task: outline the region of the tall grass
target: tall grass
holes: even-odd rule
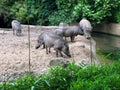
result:
[[[48,73],[37,76],[36,76],[32,74],[28,74],[27,76],[18,78],[18,79],[5,83],[1,83],[0,86],[0,90],[120,90],[120,62],[116,62],[118,63],[114,63],[111,65],[96,65],[94,64],[93,66],[81,65],[78,66],[74,64],[76,63],[72,63],[65,68],[61,66],[58,66],[50,69]]]
[[[108,51],[97,50],[97,53],[102,56],[110,60],[120,61],[120,49],[116,49]]]

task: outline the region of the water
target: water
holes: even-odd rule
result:
[[[105,51],[111,51],[116,49],[120,49],[120,37],[106,34],[100,33],[92,33],[92,36],[96,42],[97,49],[99,49]]]
[[[96,32],[92,33],[92,37],[96,42],[96,46],[97,50],[102,50],[100,51],[111,53],[109,52],[114,52],[116,50],[120,50],[120,37],[119,36],[115,36],[101,33],[94,33]],[[114,62],[114,60],[110,60],[110,59],[107,60],[106,58],[98,56],[98,57],[100,61],[100,62],[105,63],[110,63]]]

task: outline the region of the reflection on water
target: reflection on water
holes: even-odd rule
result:
[[[96,42],[97,51],[98,50],[100,50],[104,52],[114,52],[116,50],[120,50],[120,37],[106,34],[100,33],[94,33],[96,32],[92,33],[92,37]],[[98,60],[99,59],[101,63],[111,63],[115,60],[108,60],[103,57],[98,56]]]
[[[120,37],[116,36],[109,35],[100,33],[92,33],[92,37],[95,39],[96,43],[97,49],[103,50],[107,51],[105,50],[110,50],[110,51],[118,48],[119,50],[120,48]]]

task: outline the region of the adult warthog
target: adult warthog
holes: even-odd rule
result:
[[[51,32],[44,32],[43,36],[43,40],[41,44],[41,42],[37,42],[36,49],[38,49],[44,42],[46,50],[46,54],[48,54],[48,47],[50,49],[52,46],[56,52],[56,54],[57,58],[59,53],[63,58],[63,56],[62,52],[69,57],[71,57],[71,55],[69,49],[68,43],[61,37]],[[50,53],[50,50],[49,51]]]
[[[83,35],[83,33],[79,26],[70,26],[65,30],[63,32],[63,36],[66,37],[70,37],[71,38],[71,42],[73,42],[75,38],[75,36],[79,35]]]
[[[45,32],[44,32],[40,34],[37,39],[37,44],[35,48],[38,49],[42,44],[44,49],[45,47],[44,40],[44,36]]]
[[[62,23],[60,23],[59,28],[55,30],[54,29],[54,33],[58,35],[66,38],[66,37],[70,37],[71,38],[71,42],[73,42],[75,37],[75,36],[79,35],[83,35],[83,33],[79,26],[68,26],[68,24]]]
[[[84,33],[84,35],[88,40],[91,36],[92,27],[90,21],[86,20],[88,19],[83,18],[79,23],[80,27],[83,31]]]
[[[14,19],[11,23],[12,28],[13,32],[13,34],[14,36],[16,31],[16,35],[19,36],[20,36],[22,32],[21,27],[21,25],[19,21],[15,20]]]

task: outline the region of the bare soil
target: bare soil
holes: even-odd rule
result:
[[[10,30],[4,29],[0,29],[0,75],[2,75],[5,73],[13,73],[20,74],[18,73],[29,71],[29,48],[28,35],[27,28],[23,28],[22,36],[17,36],[13,35],[13,33],[11,29]],[[30,65],[31,71],[35,72],[36,73],[41,73],[45,71],[46,69],[50,67],[50,61],[53,60],[57,60],[54,49],[51,49],[51,53],[47,54],[46,55],[46,50],[41,47],[40,48],[36,50],[35,47],[38,36],[44,30],[39,29],[33,30],[31,28],[30,33]],[[75,38],[75,42],[70,42],[70,40],[71,39],[67,38],[68,44],[69,42],[70,52],[72,57],[70,58],[69,58],[66,56],[65,55],[62,59],[67,61],[70,62],[75,61],[77,65],[78,64],[82,63],[87,64],[91,63],[90,62],[90,45],[89,40],[85,39],[84,36],[78,36],[76,37]],[[4,30],[4,35],[3,33]]]

